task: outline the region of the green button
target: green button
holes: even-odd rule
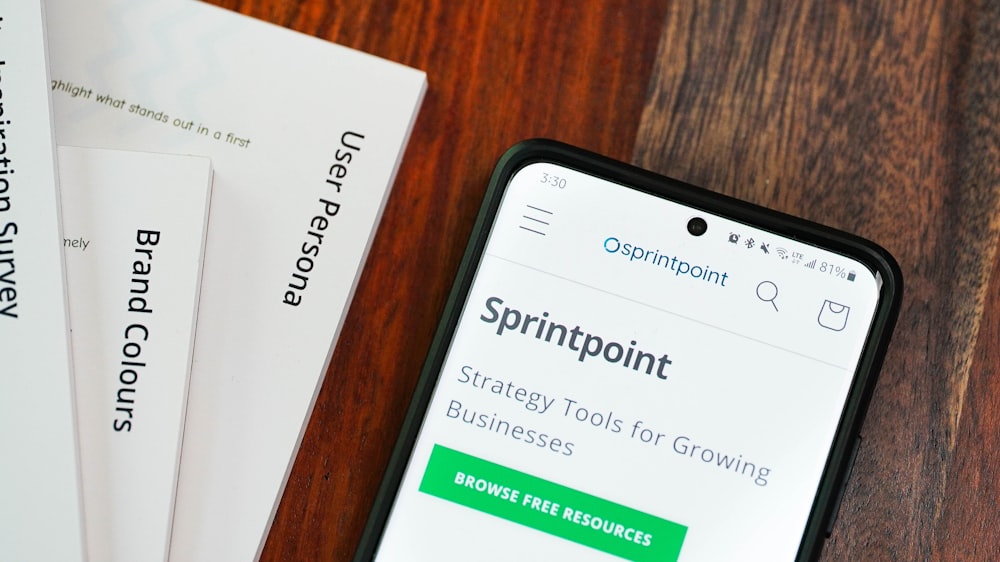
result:
[[[678,558],[688,527],[574,489],[435,444],[420,486],[422,492],[556,536],[632,561],[675,562]]]

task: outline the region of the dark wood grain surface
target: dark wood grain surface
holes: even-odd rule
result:
[[[522,137],[550,136],[735,196],[861,234],[886,246],[902,265],[907,287],[900,320],[865,426],[863,444],[825,560],[996,560],[1000,549],[1000,255],[1000,3],[935,0],[687,2],[540,0],[522,2],[437,0],[211,0],[219,5],[425,70],[430,86],[385,214],[262,557],[264,561],[348,560],[357,542],[496,157]]]

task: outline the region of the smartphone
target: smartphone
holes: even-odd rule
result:
[[[635,561],[808,560],[816,558],[833,521],[860,438],[860,427],[899,307],[902,277],[893,257],[876,245],[860,238],[704,190],[553,141],[531,139],[514,146],[499,160],[355,561],[631,560]]]

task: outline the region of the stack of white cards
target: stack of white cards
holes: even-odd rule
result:
[[[0,553],[0,561],[242,561],[259,556],[427,83],[421,72],[191,0],[44,0],[18,0],[0,9]]]

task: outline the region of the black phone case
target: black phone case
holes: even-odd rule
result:
[[[902,276],[898,264],[888,252],[871,241],[815,223],[716,193],[552,140],[532,139],[515,144],[501,156],[492,175],[454,283],[416,386],[413,397],[354,558],[354,562],[367,562],[373,558],[419,431],[504,192],[512,176],[521,168],[534,162],[552,162],[651,194],[678,202],[849,256],[864,264],[881,277],[881,293],[867,342],[846,401],[796,557],[797,562],[816,559],[832,529],[847,480],[861,439],[860,431],[897,316],[902,294]]]

